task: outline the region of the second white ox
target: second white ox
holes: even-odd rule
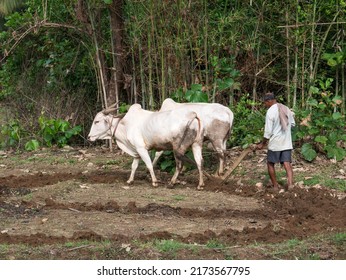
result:
[[[178,176],[182,169],[186,150],[191,146],[199,173],[199,180],[198,189],[204,185],[202,167],[203,162],[202,155],[203,133],[203,127],[195,112],[183,108],[173,111],[157,112],[153,112],[142,109],[140,104],[133,104],[123,118],[111,115],[102,111],[97,114],[93,122],[88,138],[91,142],[100,139],[111,139],[114,135],[119,148],[134,158],[131,173],[127,183],[131,184],[134,180],[134,175],[139,163],[140,158],[144,161],[151,175],[153,186],[157,186],[158,182],[153,169],[153,165],[150,157],[148,151],[152,149],[160,150],[173,150],[176,162],[176,170],[171,180],[171,184],[174,185]]]
[[[171,99],[167,97],[162,104],[160,111],[164,111],[180,109],[190,110],[196,112],[198,117],[200,118],[203,125],[204,135],[205,139],[210,141],[215,151],[217,152],[219,160],[219,167],[217,173],[219,176],[223,174],[224,170],[224,166],[226,145],[226,141],[228,140],[232,127],[234,116],[232,111],[227,107],[217,103],[178,103]],[[154,166],[162,153],[163,152],[158,152],[155,157],[154,162]]]

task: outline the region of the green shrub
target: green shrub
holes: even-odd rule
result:
[[[324,80],[319,80],[319,87],[311,87],[312,96],[307,101],[308,108],[297,113],[297,119],[300,119],[294,138],[298,141],[302,142],[301,152],[304,158],[308,161],[312,161],[317,157],[318,152],[323,153],[329,158],[339,161],[343,160],[346,156],[346,152],[345,148],[346,144],[345,117],[340,113],[342,101],[341,97],[333,95],[329,89],[332,79],[328,79]]]
[[[33,139],[29,141],[25,144],[25,150],[29,151],[33,151],[37,150],[40,146],[39,142],[35,139]]]
[[[241,96],[241,98],[233,108],[231,108],[234,114],[234,121],[230,139],[230,144],[233,146],[241,146],[245,148],[251,144],[256,143],[262,140],[263,136],[263,132],[265,120],[265,114],[264,107],[260,109],[253,109],[260,106],[260,104],[251,100],[248,94]]]
[[[25,130],[23,129],[18,121],[14,120],[13,120],[6,124],[1,126],[1,148],[19,146],[22,139],[26,134]]]
[[[59,145],[57,146],[62,147],[66,145],[71,137],[79,134],[82,130],[80,126],[71,127],[70,122],[60,119],[47,119],[42,115],[39,119],[40,131],[39,133],[42,138],[42,142],[47,146],[50,147],[54,144]]]
[[[70,122],[60,119],[46,119],[43,115],[39,119],[39,131],[35,131],[31,133],[31,140],[25,142],[24,140],[29,138],[29,133],[23,129],[18,121],[12,121],[5,125],[1,126],[1,133],[2,137],[0,138],[1,142],[0,144],[1,148],[12,147],[23,148],[23,143],[25,150],[29,151],[33,151],[38,149],[41,145],[44,146],[50,147],[54,145],[61,147],[65,146],[70,141],[72,137],[79,134],[82,130],[80,126],[71,127]]]

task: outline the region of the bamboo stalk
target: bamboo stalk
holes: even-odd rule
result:
[[[153,106],[154,101],[153,100],[153,63],[152,52],[153,28],[153,16],[154,18],[153,11],[153,0],[150,0],[150,22],[148,28],[148,69],[148,96],[148,107],[150,110]]]
[[[114,35],[112,31],[112,27],[111,18],[110,16],[110,30],[111,40],[112,58],[113,67],[112,70],[113,73],[112,73],[114,85],[115,95],[115,102],[118,103],[119,103],[119,94],[117,76],[117,63],[116,52],[114,44],[113,45],[114,40],[113,40]],[[117,112],[118,114],[118,110],[117,108]]]
[[[139,57],[140,75],[141,86],[142,104],[143,109],[145,104],[144,104],[146,96],[147,90],[146,91],[145,74],[144,72],[143,61],[142,46],[140,36],[138,36],[138,43]]]
[[[313,72],[313,76],[316,77],[319,61],[323,48],[324,45],[327,39],[329,33],[332,26],[333,25],[329,25],[326,32],[325,33],[317,52],[314,67]],[[334,17],[333,19],[333,23],[336,20],[340,12],[339,10]]]
[[[256,55],[256,59],[255,72],[253,84],[252,98],[254,102],[252,103],[255,104],[257,100],[257,79],[258,75],[257,75],[259,67],[259,60],[260,44],[260,38],[258,38],[257,48]],[[256,30],[254,36],[255,40],[256,38],[258,33],[259,27],[259,20],[257,23]],[[254,110],[254,106],[256,105],[253,105],[252,106],[252,110]]]
[[[97,37],[96,34],[97,33],[96,30],[94,18],[91,12],[90,6],[87,1],[88,12],[90,20],[91,27],[92,29],[92,37],[94,44],[95,48],[96,60],[96,64],[98,68],[100,79],[103,99],[103,103],[105,106],[106,109],[108,107],[107,100],[107,95],[105,82],[105,78],[104,74],[101,60],[100,55],[100,50]]]
[[[346,88],[345,73],[346,69],[345,68],[345,59],[344,62],[342,62],[340,66],[341,76],[341,94],[342,98],[341,111],[342,115],[344,115],[345,117],[346,109],[345,111],[346,101],[346,97],[345,86]],[[340,25],[341,27],[341,29],[339,33],[341,37],[339,40],[341,46],[346,46],[344,45],[345,29],[345,25],[342,24],[342,25],[339,24],[339,16],[337,19],[338,26],[337,24],[337,31],[339,31]],[[338,12],[340,8],[340,1],[338,1]]]
[[[133,40],[131,40],[131,50],[132,68],[132,75],[133,87],[132,91],[131,102],[133,101],[133,103],[138,103],[137,92],[137,88],[136,73],[136,69],[135,64],[136,66],[135,57],[135,52],[133,44]]]
[[[342,78],[341,76],[342,83],[341,81],[342,93],[342,102],[343,100],[341,107],[342,113],[345,117],[346,111],[345,107],[346,99],[346,87],[345,74],[346,70],[345,63],[342,63],[341,68],[341,72]]]
[[[309,77],[309,81],[308,85],[309,87],[308,94],[308,98],[311,98],[312,95],[311,86],[313,84],[314,76],[313,66],[314,54],[314,47],[315,31],[316,25],[311,25],[311,33],[310,54],[310,59],[309,63],[310,67],[309,68],[310,72]],[[316,10],[317,2],[318,1],[314,0],[313,9],[312,21],[315,22],[316,16]]]
[[[306,34],[304,33],[303,47],[302,51],[302,55],[301,62],[302,60],[301,71],[301,107],[304,108],[305,106],[305,58],[306,40]]]
[[[330,25],[339,24],[337,23],[342,24],[346,24],[346,20],[345,22],[329,22],[321,23],[317,22],[309,23],[299,24],[291,25],[277,26],[277,28],[296,28],[308,26],[317,26]]]
[[[289,40],[289,29],[287,28],[285,29],[286,39],[286,94],[287,104],[290,104],[290,51]],[[288,11],[288,7],[290,6],[286,6],[286,9],[285,16],[287,24],[288,24],[289,20]]]
[[[298,38],[299,40],[298,35],[296,32],[295,39],[295,45],[294,52],[295,50],[294,57],[294,66],[293,85],[293,100],[292,105],[294,109],[296,106],[297,93],[298,81]],[[297,0],[296,5],[296,23],[297,25],[299,21],[298,12],[299,0]]]
[[[160,41],[161,45],[161,80],[161,100],[160,104],[166,97],[166,93],[165,95],[166,89],[166,85],[165,68],[165,62],[164,49],[163,38],[162,29],[161,31]]]
[[[208,60],[209,56],[208,45],[209,36],[208,31],[208,11],[207,6],[208,0],[204,0],[204,43],[204,55],[205,73],[205,84],[206,88],[208,88],[209,80],[209,73]],[[215,90],[213,91],[212,102],[215,102]]]

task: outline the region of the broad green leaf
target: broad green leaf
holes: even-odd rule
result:
[[[173,166],[173,162],[170,160],[166,160],[164,161],[160,164],[160,168],[163,170],[167,170],[166,169]]]
[[[326,149],[328,158],[334,158],[338,161],[340,161],[344,159],[346,155],[346,150],[342,148],[334,146],[327,146]]]
[[[321,102],[318,104],[318,108],[322,110],[326,109],[327,107],[327,105],[325,103]]]
[[[53,136],[50,134],[45,134],[43,137],[44,140],[48,146],[51,146],[52,144]]]
[[[76,134],[74,130],[72,129],[68,130],[65,132],[65,137],[68,139],[72,137],[72,136]]]
[[[311,127],[310,129],[309,127],[308,134],[312,135],[316,135],[320,134],[320,133],[319,129],[315,127]]]
[[[323,136],[316,136],[314,140],[319,143],[326,144],[328,139],[327,137]]]
[[[65,133],[65,137],[68,139],[75,135],[76,135],[82,131],[80,130],[82,130],[80,126],[75,126],[77,127],[73,127],[73,128],[66,131]]]
[[[332,133],[331,131],[328,135],[329,144],[330,143],[335,144],[339,139],[340,141],[340,137],[338,132],[334,131]]]
[[[57,139],[57,143],[59,147],[64,147],[67,143],[67,138],[63,136],[62,136]]]
[[[174,100],[178,102],[180,102],[183,98],[184,93],[182,88],[180,88],[178,89],[172,93],[170,97]]]
[[[192,84],[191,87],[191,91],[202,91],[202,85],[200,84]]]
[[[319,92],[319,88],[315,87],[316,86],[311,86],[310,89],[311,92],[315,94]]]
[[[325,88],[328,89],[331,85],[334,79],[332,78],[327,78],[325,82]]]
[[[196,91],[192,90],[188,90],[185,95],[186,100],[189,102],[208,102],[208,96],[207,94],[203,92],[198,90]]]
[[[311,162],[312,161],[316,158],[317,154],[315,150],[313,149],[311,144],[305,143],[304,145],[303,143],[302,150],[302,154],[303,156],[306,160]]]
[[[343,102],[342,97],[340,96],[334,96],[332,100],[336,105],[341,105]]]
[[[333,113],[332,117],[335,121],[336,120],[343,118],[342,114],[339,112],[334,112],[336,113]]]
[[[66,121],[60,120],[56,120],[55,125],[56,131],[64,132],[68,130],[70,126],[70,124]]]
[[[119,113],[126,113],[128,110],[130,106],[131,105],[125,104],[127,103],[122,103],[119,108]]]
[[[34,151],[38,149],[39,147],[40,146],[38,141],[34,139],[29,141],[25,144],[25,150],[30,151]]]
[[[217,56],[212,56],[211,59],[211,64],[214,68],[215,67],[218,65],[218,60],[219,60]]]
[[[326,60],[328,65],[332,67],[333,67],[342,63],[344,59],[344,53],[342,52],[338,52],[334,53],[324,53],[322,56],[323,59]]]
[[[322,55],[322,59],[327,60],[328,60],[334,57],[334,54],[332,53],[325,53]]]
[[[220,79],[219,78],[217,82],[218,88],[221,91],[232,87],[234,83],[234,80],[231,78],[227,78],[222,80]]]
[[[310,106],[317,107],[318,105],[318,103],[316,99],[310,98],[307,102],[308,105]]]
[[[336,66],[338,63],[334,58],[330,58],[329,60],[328,58],[327,64],[332,67]]]

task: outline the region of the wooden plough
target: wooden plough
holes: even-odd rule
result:
[[[254,146],[251,146],[242,151],[242,152],[223,176],[220,177],[215,175],[211,175],[209,174],[205,171],[203,171],[203,173],[207,178],[212,180],[218,184],[224,184],[231,175],[236,168],[247,155],[251,152],[255,150]]]
[[[249,147],[247,148],[246,148],[234,162],[230,169],[228,169],[226,173],[221,177],[222,183],[223,183],[229,178],[232,173],[245,157],[252,151],[253,151],[253,148]]]

